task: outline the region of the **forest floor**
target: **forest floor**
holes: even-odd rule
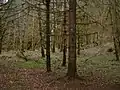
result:
[[[47,73],[45,67],[45,58],[41,58],[40,53],[38,50],[34,51],[26,51],[25,54],[29,60],[27,62],[20,58],[16,56],[16,52],[12,51],[7,52],[3,52],[0,56],[0,90],[120,90],[120,61],[115,61],[115,55],[114,57],[113,53],[106,53],[106,47],[110,46],[111,45],[107,45],[103,48],[99,47],[82,50],[80,56],[78,56],[77,63],[77,72],[81,79],[71,80],[70,80],[66,77],[67,67],[68,66],[64,67],[61,66],[62,60],[62,53],[57,51],[56,53],[52,53],[51,55],[52,67],[52,71],[51,73]]]

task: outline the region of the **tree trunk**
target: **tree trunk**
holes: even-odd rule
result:
[[[76,68],[77,70],[76,65],[76,0],[70,0],[69,3],[69,52],[68,57],[69,55],[68,63],[68,67],[67,76],[70,77],[75,78],[75,77],[77,73],[77,72]]]
[[[39,2],[39,8],[38,13],[39,25],[40,38],[40,43],[41,53],[42,57],[45,57],[44,49],[43,40],[42,32],[41,21],[41,15],[40,4],[40,0]]]
[[[118,37],[118,20],[117,22],[118,18],[117,20],[117,14],[116,9],[117,11],[116,4],[117,4],[116,0],[110,2],[112,2],[112,7],[111,20],[113,27],[112,28],[113,38],[114,42],[114,46],[115,50],[116,60],[119,61],[119,51],[118,48],[119,50]]]
[[[0,19],[0,55],[2,51],[2,26],[1,23],[2,25],[1,20],[1,16]]]
[[[115,37],[113,37],[114,41],[115,53],[116,57],[116,61],[119,61],[119,56],[117,48],[117,43]]]
[[[44,49],[42,45],[41,47],[41,53],[42,57],[45,57]]]
[[[46,64],[47,68],[47,72],[50,72],[51,70],[51,66],[50,53],[50,0],[46,0],[46,9],[47,7],[46,16],[46,61],[47,59]]]
[[[77,52],[79,56],[80,54],[80,31],[78,29],[78,51]]]
[[[55,14],[56,16],[55,11],[55,0],[53,0],[53,6],[54,18],[54,25],[53,34],[54,32],[53,39],[53,43],[52,52],[55,53],[55,43],[56,45],[55,40],[56,36],[55,33],[56,35],[55,31],[56,27]]]
[[[66,0],[64,0],[64,26],[63,24],[64,28],[64,30],[63,34],[64,32],[63,37],[64,37],[63,44],[63,61],[62,66],[66,66],[66,54],[67,50],[66,41],[67,40],[66,37],[66,32],[67,34],[66,27]]]
[[[2,52],[2,40],[0,38],[0,55]]]

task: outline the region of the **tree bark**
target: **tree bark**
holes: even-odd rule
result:
[[[112,27],[113,38],[115,51],[116,59],[118,62],[119,60],[119,51],[118,48],[119,50],[118,37],[118,20],[117,22],[118,18],[117,20],[117,14],[116,10],[118,9],[116,7],[117,1],[115,0],[110,2],[112,2],[112,7],[111,20],[113,26]]]
[[[50,0],[46,0],[46,9],[47,7],[46,16],[46,62],[47,72],[50,72],[51,70],[51,66],[50,53]]]
[[[1,18],[0,16],[0,55],[2,51],[2,26],[1,23],[2,25],[1,21],[2,23]]]
[[[55,0],[53,0],[53,6],[54,18],[54,25],[53,34],[54,32],[53,39],[53,43],[52,52],[55,53],[55,46],[56,42],[55,44],[56,33],[55,32],[56,28],[56,24],[55,15],[56,17],[55,10]]]
[[[0,39],[0,55],[2,52],[2,41]]]
[[[66,21],[67,23],[66,16],[66,0],[64,0],[64,25],[63,23],[64,29],[64,30],[63,34],[64,32],[63,37],[64,37],[63,44],[63,61],[62,66],[66,66],[66,54],[67,50],[66,41],[67,40],[66,37],[66,32],[67,34],[66,27]]]
[[[68,67],[67,76],[70,77],[75,78],[77,73],[76,62],[76,0],[70,0],[69,3],[69,52],[68,57],[69,55],[68,62]]]
[[[78,49],[77,54],[80,55],[80,30],[78,30]]]
[[[113,37],[115,50],[116,60],[117,61],[119,61],[119,56],[117,48],[117,43],[115,37]]]
[[[40,38],[40,43],[41,53],[42,57],[45,57],[44,49],[43,40],[42,32],[41,21],[41,15],[40,4],[40,0],[39,2],[39,8],[38,13],[39,25]]]

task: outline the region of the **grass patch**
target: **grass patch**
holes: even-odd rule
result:
[[[21,62],[17,62],[15,66],[19,68],[24,68],[28,69],[31,68],[29,69],[34,68],[44,68],[45,66],[45,60],[43,60],[45,59],[36,61],[32,60],[34,61]]]

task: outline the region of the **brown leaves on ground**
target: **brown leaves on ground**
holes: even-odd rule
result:
[[[97,72],[90,77],[80,77],[85,79],[81,80],[77,80],[79,79],[73,80],[68,80],[68,78],[63,76],[59,76],[59,78],[55,72],[48,73],[43,69],[11,69],[6,68],[8,67],[0,66],[0,90],[120,90],[120,85],[112,85],[110,84],[106,81],[105,80],[100,73],[101,72]]]

